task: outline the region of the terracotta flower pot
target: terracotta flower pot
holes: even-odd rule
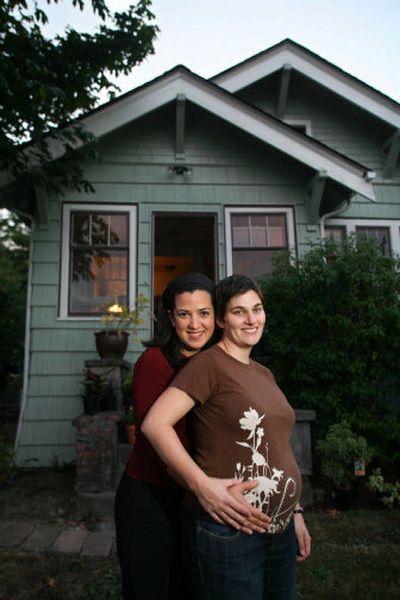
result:
[[[127,349],[129,333],[123,331],[98,331],[100,332],[95,332],[96,348],[99,354],[100,358],[105,359],[109,358],[112,359],[122,359]]]
[[[134,424],[125,424],[125,428],[127,437],[128,443],[133,446],[135,442],[136,438],[136,425]]]

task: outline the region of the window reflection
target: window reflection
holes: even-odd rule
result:
[[[253,277],[261,277],[271,273],[273,256],[278,250],[286,249],[288,246],[287,236],[286,217],[284,214],[250,214],[246,215],[242,214],[232,214],[231,218],[232,228],[232,233],[233,251],[232,255],[234,272],[246,274]]]
[[[69,314],[97,314],[103,311],[105,306],[115,303],[128,304],[128,213],[120,214],[91,212],[85,213],[77,212],[71,214],[70,282]]]

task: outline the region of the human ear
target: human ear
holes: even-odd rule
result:
[[[223,330],[224,328],[224,321],[220,319],[217,316],[216,319],[216,324],[217,324],[219,328]]]
[[[168,313],[167,311],[168,317],[171,323],[172,327],[175,327],[175,322],[174,317],[172,311],[168,311]]]

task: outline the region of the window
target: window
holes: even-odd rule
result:
[[[229,208],[225,210],[227,250],[227,274],[240,273],[256,278],[262,277],[272,272],[274,255],[279,251],[295,247],[294,235],[293,212],[291,208],[274,208],[267,209]]]
[[[390,256],[391,253],[390,248],[390,238],[389,229],[385,227],[378,227],[356,226],[356,230],[357,236],[364,236],[375,241],[380,251],[383,256]]]
[[[344,240],[346,232],[346,228],[343,226],[339,226],[327,225],[324,229],[324,238],[327,239],[331,239],[335,241],[336,242],[340,242]]]
[[[354,233],[358,236],[366,236],[375,241],[380,249],[383,256],[390,256],[392,252],[396,254],[400,254],[400,229],[398,220],[360,219],[355,219],[334,218],[327,220],[322,230],[321,234],[324,238],[331,236],[338,240],[343,239],[344,235]],[[339,229],[343,231],[343,234],[339,233]]]
[[[136,231],[136,207],[128,206],[107,207],[96,205],[65,204],[63,208],[63,230],[61,272],[60,318],[72,317],[97,316],[104,311],[105,306],[115,303],[130,305],[135,295],[134,277],[136,268],[136,242],[133,236]]]

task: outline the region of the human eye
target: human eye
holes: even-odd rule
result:
[[[204,309],[199,312],[199,313],[201,317],[207,317],[209,316],[211,311],[208,309]]]
[[[189,313],[186,311],[181,310],[177,311],[177,316],[180,318],[185,318],[187,317]]]
[[[263,312],[263,310],[264,310],[262,305],[260,305],[256,306],[253,310],[253,312],[258,314],[259,313]]]
[[[232,310],[232,314],[239,316],[240,316],[244,313],[243,309],[239,308]]]

